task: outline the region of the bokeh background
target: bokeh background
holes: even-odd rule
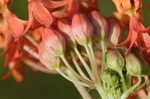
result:
[[[64,79],[58,75],[50,75],[43,73],[37,72],[39,73],[26,73],[26,80],[22,83],[16,83],[16,81],[12,78],[7,79],[9,80],[1,80],[2,76],[8,71],[6,68],[3,68],[3,64],[4,60],[3,57],[0,57],[0,99],[82,99],[80,95],[79,95],[77,91],[72,84],[68,81]],[[11,8],[15,14],[16,13],[20,18],[24,19],[27,19],[27,0],[14,0],[14,2]],[[102,10],[103,15],[108,16],[112,16],[113,11],[115,11],[115,9],[111,1],[112,0],[99,0],[100,4],[101,12]],[[143,0],[144,4],[144,10],[145,24],[150,26],[150,8],[148,9],[147,5],[150,4],[150,0]],[[94,97],[94,99],[98,99],[98,95],[93,91],[91,91],[91,92]]]

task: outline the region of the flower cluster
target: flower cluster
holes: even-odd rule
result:
[[[89,89],[96,89],[100,95],[102,99],[128,99],[126,98],[136,99],[136,97],[140,97],[142,99],[147,99],[148,95],[150,95],[148,88],[149,86],[149,82],[148,77],[150,73],[149,67],[145,70],[146,66],[150,65],[150,58],[149,60],[150,52],[150,37],[148,33],[150,29],[145,27],[143,21],[142,11],[143,9],[142,4],[142,0],[112,0],[118,10],[114,13],[114,17],[107,17],[103,16],[99,9],[98,0],[28,0],[28,20],[23,20],[16,16],[9,8],[9,6],[12,2],[12,0],[0,0],[0,48],[2,48],[4,52],[3,54],[5,57],[5,62],[4,66],[8,68],[9,72],[5,75],[4,75],[3,79],[7,79],[8,77],[13,76],[18,82],[22,82],[24,79],[25,66],[30,66],[33,70],[40,71],[46,73],[55,73],[59,74],[66,79],[72,82],[78,90],[84,99],[93,99],[87,91]],[[128,34],[127,39],[125,34]]]

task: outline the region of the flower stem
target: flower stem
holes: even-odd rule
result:
[[[104,91],[104,90],[101,85],[102,84],[96,84],[96,89],[98,93],[101,97],[103,99],[109,99],[105,97],[107,96]]]
[[[90,87],[88,84],[81,82],[76,78],[76,80],[75,80],[71,78],[69,77],[71,76],[66,75],[61,69],[57,68],[56,71],[63,77],[67,80],[71,82],[76,83],[83,86],[88,87]]]
[[[103,32],[101,32],[101,39],[100,43],[102,51],[102,71],[104,69],[106,65],[105,64],[105,55],[107,51],[107,49],[105,43],[105,33]]]
[[[68,62],[64,55],[61,55],[60,57],[64,63],[66,67],[72,71],[72,73],[73,73],[78,77],[80,77],[77,73]]]
[[[91,55],[94,67],[93,65],[93,71],[96,78],[98,81],[99,76],[98,78],[99,74],[98,76],[98,68],[95,57],[94,51],[92,45],[92,44],[91,42],[88,46],[91,53]]]
[[[138,77],[138,79],[137,83],[130,88],[126,91],[124,92],[120,99],[127,99],[130,94],[133,93],[140,84],[142,80],[141,77]]]
[[[84,99],[92,99],[91,95],[87,92],[86,88],[74,82],[73,81],[74,86],[75,86],[82,97]],[[68,74],[73,80],[77,80],[77,78],[69,71],[68,70]]]
[[[74,56],[72,54],[72,58],[74,59],[72,59],[75,66],[75,67],[79,73],[84,79],[89,80],[90,80],[87,76],[82,70],[80,66],[77,62]]]
[[[146,75],[143,76],[145,81],[136,89],[139,90],[145,86],[148,82],[149,80],[148,76],[144,76]]]
[[[24,50],[32,56],[37,59],[39,59],[39,56],[37,52],[36,52],[28,46],[26,44],[23,48]]]
[[[82,56],[81,55],[77,48],[78,47],[74,47],[75,52],[78,56],[83,65],[85,69],[89,75],[91,79],[94,79],[90,69],[89,67]]]
[[[123,90],[126,91],[127,89],[126,83],[123,75],[122,71],[120,71],[119,74],[121,78],[121,81],[123,85]]]

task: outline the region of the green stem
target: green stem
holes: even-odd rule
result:
[[[124,92],[120,99],[127,99],[130,94],[132,94],[141,83],[142,80],[141,77],[138,77],[138,79],[137,83],[130,88],[126,91]]]
[[[96,61],[95,55],[94,52],[92,45],[92,44],[91,42],[88,46],[91,53],[92,58],[93,62],[94,67],[93,65],[93,71],[97,80],[99,78],[98,71],[98,67]]]
[[[80,85],[75,82],[73,82],[74,86],[75,86],[82,97],[84,99],[92,99],[91,95],[89,94],[86,88]],[[77,80],[77,78],[69,71],[68,70],[68,74],[72,79]]]
[[[102,52],[102,68],[103,66],[102,71],[104,69],[106,65],[104,64],[106,64],[105,61],[105,55],[107,51],[106,45],[105,42],[105,33],[103,32],[101,32],[101,41],[100,41]]]
[[[95,73],[97,73],[93,70],[95,70],[95,65],[93,60],[92,57],[91,53],[87,45],[84,46],[84,47],[88,56],[91,66],[93,77],[94,75],[94,82],[95,80],[95,76],[96,78]]]
[[[91,87],[90,86],[82,82],[81,82],[77,79],[75,80],[71,78],[62,71],[61,69],[57,68],[56,70],[62,77],[71,82],[75,82],[80,85],[87,87]]]
[[[123,75],[122,71],[120,71],[119,74],[121,78],[121,81],[123,85],[123,90],[126,91],[127,89],[126,82]]]
[[[137,91],[144,87],[148,82],[149,81],[148,76],[143,76],[145,81],[143,81],[145,82],[141,84],[137,89]]]
[[[61,55],[60,57],[64,63],[67,67],[69,69],[78,77],[80,77],[76,72],[71,66],[68,62],[64,55]]]
[[[75,64],[75,67],[79,73],[84,79],[89,80],[91,80],[87,77],[86,73],[85,75],[84,73],[79,65],[76,60],[74,56],[72,55],[74,66]]]
[[[77,48],[78,47],[74,47],[75,52],[78,56],[83,65],[85,69],[89,75],[91,79],[94,79],[90,69],[89,67],[82,56],[81,55]]]
[[[108,99],[106,94],[105,94],[104,90],[101,85],[102,84],[96,84],[96,89],[98,93],[101,97],[103,99]]]

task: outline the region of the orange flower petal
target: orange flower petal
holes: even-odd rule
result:
[[[7,18],[8,26],[11,32],[12,32],[12,36],[16,38],[17,38],[23,35],[24,33],[23,34],[24,29],[24,25],[23,20],[22,22],[19,18],[18,20],[18,17],[17,17],[13,14],[9,12],[6,14]]]
[[[52,24],[52,23],[54,20],[51,14],[50,13],[44,6],[40,1],[33,1],[32,3],[31,1],[30,7],[31,7],[34,18],[41,24],[47,25],[48,24]]]

